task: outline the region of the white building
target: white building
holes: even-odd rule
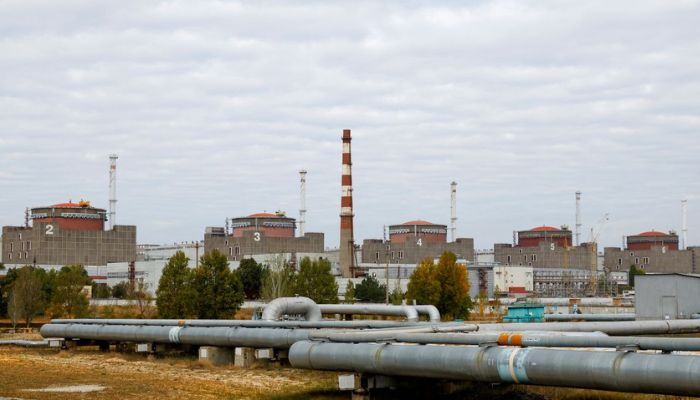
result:
[[[517,293],[527,292],[529,293],[533,291],[534,283],[533,267],[529,266],[512,266],[497,265],[493,267],[494,275],[494,281],[495,291],[498,293],[508,293],[513,288],[518,288]]]

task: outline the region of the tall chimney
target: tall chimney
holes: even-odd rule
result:
[[[681,241],[682,239],[682,244],[681,248],[684,250],[688,249],[687,248],[687,201],[688,200],[685,199],[681,200],[682,222],[682,228],[681,232],[682,236]]]
[[[456,188],[457,184],[454,180],[451,184],[451,228],[450,227],[451,233],[451,239],[453,243],[456,239],[456,223],[457,219],[456,208]]]
[[[299,222],[299,235],[303,237],[305,233],[305,227],[306,221],[305,222],[306,211],[306,178],[307,170],[299,170],[300,178],[300,199]]]
[[[342,157],[341,196],[340,231],[340,250],[339,248],[340,268],[343,277],[350,278],[354,276],[354,249],[353,226],[352,178],[351,165],[351,131],[348,129],[344,129],[342,138],[343,148]]]
[[[118,158],[117,154],[110,154],[109,157],[110,161],[109,180],[109,215],[108,213],[109,230],[113,229],[116,224],[116,204],[117,200],[116,195],[116,161]]]
[[[580,235],[582,224],[581,225],[580,203],[581,197],[581,193],[580,191],[576,191],[576,212],[575,235],[575,244],[576,246],[580,246]]]

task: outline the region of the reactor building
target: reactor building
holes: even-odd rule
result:
[[[467,260],[474,260],[474,243],[472,238],[458,238],[451,242],[447,242],[447,226],[433,223],[423,220],[413,220],[401,224],[389,226],[389,240],[375,239],[367,239],[363,241],[362,250],[362,263],[389,264],[416,264],[425,259],[436,259],[444,252],[449,251],[456,254],[457,258]]]
[[[128,262],[136,260],[136,227],[129,225],[115,225],[110,229],[105,230],[105,221],[107,221],[107,210],[94,207],[87,201],[70,202],[34,208],[25,216],[25,226],[6,226],[2,228],[2,262],[9,266],[20,266],[29,264],[43,266],[60,266],[72,264],[80,264],[84,266],[103,266],[113,262]]]
[[[700,273],[700,247],[690,246],[684,249],[679,248],[679,236],[673,231],[666,233],[652,230],[634,235],[626,236],[625,241],[626,248],[606,247],[604,251],[604,264],[610,271],[628,271],[632,264],[647,272],[664,273]]]
[[[226,255],[230,261],[239,261],[244,258],[258,255],[275,254],[324,253],[324,233],[305,232],[303,236],[295,237],[296,227],[296,220],[287,216],[282,212],[271,213],[263,212],[241,217],[232,218],[227,221],[227,227],[206,227],[204,239],[204,251],[209,252],[215,249]]]

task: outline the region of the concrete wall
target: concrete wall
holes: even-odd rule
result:
[[[36,259],[36,264],[57,265],[79,264],[86,265],[106,265],[110,262],[128,262],[136,259],[136,226],[118,225],[112,230],[92,230],[88,231],[72,230],[62,230],[58,224],[51,224],[36,222],[31,228],[7,226],[3,227],[2,236],[3,249],[2,256],[2,262],[6,264],[32,264]]]
[[[427,258],[432,259],[440,257],[445,251],[449,251],[457,255],[457,258],[472,261],[474,260],[474,246],[473,239],[469,238],[459,238],[453,242],[447,242],[443,243],[423,241],[418,238],[415,240],[409,240],[402,243],[388,243],[375,239],[368,239],[363,241],[362,250],[362,263],[367,263],[386,264],[387,260],[390,264],[416,264]]]
[[[526,291],[531,292],[533,291],[533,268],[525,266],[496,266],[493,268],[494,272],[494,288],[497,288],[497,291],[503,293],[507,293],[510,287],[524,287]]]
[[[495,262],[505,265],[516,265],[531,266],[535,268],[562,268],[566,267],[567,250],[553,243],[541,243],[536,247],[514,247],[509,244],[494,244],[494,254]],[[596,259],[596,254],[594,254],[587,243],[581,246],[575,246],[568,249],[568,268],[575,269],[590,269],[592,264]]]
[[[229,261],[239,261],[243,258],[260,254],[293,253],[324,253],[324,233],[307,233],[302,237],[274,237],[266,236],[264,232],[260,231],[245,231],[242,236],[238,237],[206,233],[204,243],[204,251],[207,252],[217,249],[228,257]]]
[[[688,250],[678,250],[664,249],[664,246],[652,246],[651,250],[625,250],[618,248],[606,247],[604,253],[604,264],[610,271],[628,271],[630,266],[634,264],[648,272],[667,273],[700,273],[700,247],[688,247]]]
[[[695,276],[676,274],[648,274],[635,276],[635,304],[637,319],[644,320],[668,318],[672,319],[683,318],[690,318],[692,314],[700,313],[700,276]]]

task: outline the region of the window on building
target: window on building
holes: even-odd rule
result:
[[[24,251],[25,249],[25,243],[23,242],[21,242],[21,251]]]
[[[8,253],[8,259],[11,260],[12,260],[12,253]]]
[[[22,240],[22,233],[19,233],[18,238],[19,236],[19,240]]]
[[[27,241],[28,250],[31,250],[31,241]]]
[[[228,246],[229,245],[229,241],[227,239],[225,242],[225,246]]]
[[[636,257],[635,260],[635,265],[639,265],[639,257]]]
[[[376,252],[375,254],[375,258],[378,262],[380,255],[379,257],[379,252]]]
[[[507,258],[507,263],[510,264],[511,260],[511,255],[508,255]]]
[[[622,258],[618,258],[618,265],[621,265],[622,263]]]
[[[533,262],[537,260],[537,256],[536,254],[532,254],[531,257],[531,261],[533,261]]]
[[[28,252],[25,251],[24,255],[25,259],[26,259],[30,258],[28,256]]]
[[[18,259],[22,259],[22,254],[20,251],[18,254]]]
[[[402,259],[404,258],[404,253],[403,251],[399,251],[399,258]]]
[[[649,257],[643,257],[643,263],[645,264],[649,264],[650,260],[649,261]]]
[[[532,266],[532,262],[529,262],[528,265],[531,266]]]
[[[395,257],[395,253],[393,250],[391,253],[391,259],[394,259]]]
[[[634,252],[630,252],[630,257],[634,257]]]
[[[236,255],[240,255],[240,247],[238,246],[237,245],[234,249],[234,254]]]
[[[229,256],[233,256],[233,248],[231,247],[229,247]]]
[[[10,250],[11,252],[14,251],[14,244],[12,241],[10,244]]]

